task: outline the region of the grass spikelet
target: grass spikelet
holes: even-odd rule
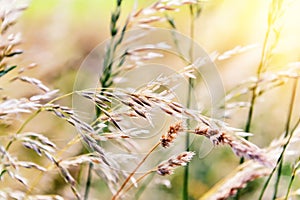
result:
[[[227,199],[232,196],[236,194],[238,190],[246,187],[248,183],[256,179],[270,175],[272,171],[272,168],[262,165],[258,163],[253,160],[250,160],[240,165],[218,183],[214,186],[206,193],[199,199],[202,200],[210,199],[208,200],[219,199]],[[282,149],[287,142],[287,138],[285,138],[283,133],[279,139],[275,139],[271,142],[269,146],[264,149],[266,156],[271,160],[276,161],[280,155],[280,152],[282,152]],[[299,141],[299,133],[294,135],[293,139],[291,139],[290,144],[298,145]],[[291,158],[295,155],[290,155]]]
[[[17,79],[22,81],[25,82],[26,82],[35,86],[46,93],[50,91],[50,89],[46,86],[39,80],[31,77],[23,76],[19,76],[21,77],[17,77],[13,79],[11,80],[13,80]]]
[[[201,126],[203,127],[196,128],[194,133],[198,135],[201,135],[206,137],[211,140],[211,142],[215,145],[229,145],[234,153],[238,156],[254,160],[264,165],[269,167],[273,167],[274,163],[269,160],[266,156],[262,149],[258,148],[257,146],[250,142],[242,138],[237,139],[237,137],[233,137],[232,135],[228,134],[224,131],[221,131],[217,129],[213,129],[207,126]]]
[[[76,182],[75,180],[68,170],[60,165],[58,162],[55,162],[55,163],[59,170],[62,176],[66,182],[67,183],[69,184],[72,190],[72,191],[77,199],[80,200],[81,198],[81,196],[77,190],[75,186],[76,186]]]
[[[15,24],[18,18],[21,14],[28,6],[27,4],[23,3],[23,5],[17,5],[15,1],[4,0],[0,2],[2,5],[0,11],[1,24],[0,29],[0,34],[4,34],[11,26]]]
[[[30,195],[25,193],[25,192],[18,190],[13,190],[10,188],[4,188],[4,189],[0,191],[0,197],[4,199],[20,199],[37,200],[64,200],[64,198],[62,196],[58,195],[50,195],[52,194],[44,195]]]
[[[214,199],[223,200],[227,199],[230,197],[235,195],[239,189],[245,188],[249,182],[254,180],[258,178],[266,176],[270,174],[272,169],[263,167],[263,166],[259,164],[252,161],[248,161],[239,166],[234,170],[227,176],[213,187],[199,199],[202,200],[216,200]]]
[[[59,162],[60,166],[62,166],[66,168],[69,168],[71,166],[76,166],[80,165],[84,163],[93,163],[98,164],[102,162],[101,158],[95,153],[91,153],[89,154],[85,154],[78,156],[67,159],[63,159],[63,160]]]
[[[34,6],[23,16],[20,26],[12,27],[27,5],[18,0],[0,0],[0,151],[0,199],[91,199],[111,196],[112,200],[123,199],[161,198],[166,195],[172,199],[193,199],[209,189],[200,199],[253,198],[257,193],[262,200],[265,190],[270,197],[270,190],[266,190],[270,181],[274,186],[273,200],[278,196],[285,200],[299,195],[299,150],[299,97],[297,93],[300,75],[300,62],[291,60],[297,58],[295,44],[288,38],[281,39],[289,30],[289,26],[284,30],[283,18],[289,6],[288,0],[272,0],[265,16],[262,9],[259,17],[267,17],[267,23],[251,24],[257,29],[234,29],[238,35],[214,38],[216,31],[196,29],[215,25],[220,16],[232,17],[232,13],[226,13],[227,6],[235,2],[222,2],[221,14],[219,4],[200,0],[157,0],[142,8],[137,0],[133,12],[127,13],[129,4],[122,0],[115,0],[108,24],[110,39],[90,54],[95,58],[85,60],[79,71],[84,73],[75,77],[74,68],[96,41],[92,30],[87,36],[85,29],[68,34],[63,31],[78,30],[66,23],[60,35],[39,41],[45,31],[50,34],[57,32],[57,17],[49,21],[41,15],[42,22],[51,22],[47,29],[30,24],[31,30],[25,23],[33,17],[36,8],[40,14],[39,6]],[[241,159],[241,163],[231,161],[233,154],[208,154],[201,156],[206,144],[198,141],[200,135],[208,138],[214,146],[227,146]],[[166,179],[180,166],[185,166],[182,176],[175,176],[171,182],[182,183],[181,188],[162,188],[156,179]],[[259,145],[266,144],[283,130],[285,130],[281,137],[264,149],[241,137],[253,136],[253,141],[263,138]],[[259,39],[263,28],[267,28],[261,49],[254,45],[248,45],[244,32],[253,39]],[[265,185],[252,188],[247,184],[255,179],[267,177]],[[72,91],[71,84],[66,84],[64,73],[68,73],[67,82],[75,78],[81,91]],[[43,71],[37,73],[37,64],[26,64],[36,57],[42,61]],[[234,14],[243,13],[243,20],[254,8],[242,13],[243,5],[238,3]],[[189,163],[196,153],[189,150],[197,151],[199,146],[199,164]],[[64,48],[59,48],[55,42],[62,41],[66,34],[71,41],[63,44]],[[155,73],[146,73],[145,66],[160,66]],[[66,13],[82,22],[77,9]],[[216,47],[210,58],[202,49]],[[77,7],[77,2],[62,3],[68,8]],[[167,28],[169,34],[159,34],[160,28]],[[23,54],[23,47],[32,47],[29,53]],[[226,49],[233,45],[233,49],[218,54],[220,49]],[[61,12],[61,6],[56,6],[49,10]],[[292,92],[290,100],[285,94],[290,88]],[[266,6],[261,1],[250,6]],[[22,41],[22,34],[17,29],[23,30],[26,40]],[[277,180],[270,179],[277,170]],[[195,43],[204,40],[203,48]],[[168,156],[173,152],[183,152],[178,155]],[[93,14],[94,10],[87,6],[87,11]],[[220,68],[213,65],[214,60],[220,64]],[[263,191],[259,194],[255,191],[258,187]],[[286,103],[289,99],[291,103],[287,110]],[[77,82],[82,74],[85,80]],[[191,144],[190,133],[195,139]],[[235,66],[243,66],[243,72]],[[210,75],[208,69],[216,69]],[[80,99],[71,102],[73,96]],[[234,167],[230,174],[228,166]],[[60,89],[51,89],[59,84]],[[33,40],[30,35],[39,36]],[[199,21],[200,14],[205,16]],[[102,182],[108,186],[102,188]],[[213,184],[223,177],[219,183]],[[296,16],[292,10],[291,16]],[[179,137],[183,132],[185,137]],[[206,41],[207,37],[213,41]]]
[[[5,148],[0,145],[1,158],[0,160],[2,164],[1,163],[0,169],[1,173],[0,174],[0,180],[1,180],[5,179],[2,177],[6,174],[7,174],[13,179],[21,183],[25,186],[27,187],[28,185],[28,180],[24,177],[22,176],[20,172],[20,168],[35,169],[43,172],[47,170],[43,167],[35,163],[28,161],[20,161],[15,157],[13,157],[10,153],[5,150]]]
[[[174,140],[175,140],[179,133],[179,132],[183,131],[183,129],[182,122],[180,121],[178,122],[177,122],[173,125],[170,126],[168,132],[166,134],[162,135],[160,141],[162,146],[165,148],[169,147]]]
[[[60,90],[51,90],[47,92],[46,93],[32,96],[28,99],[31,101],[41,103],[52,100],[55,96],[56,98],[56,96],[59,91]]]
[[[164,162],[159,165],[158,165],[157,169],[157,173],[162,176],[169,175],[173,174],[175,169],[178,167],[183,166],[185,166],[191,161],[192,157],[196,154],[193,152],[184,152],[176,156],[172,157],[168,160]]]
[[[28,99],[22,98],[20,99],[9,99],[4,101],[0,103],[0,119],[4,121],[8,121],[18,114],[23,113],[30,113],[35,110],[38,110],[41,106],[41,104],[34,102],[26,100]]]

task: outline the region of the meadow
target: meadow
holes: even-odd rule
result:
[[[295,0],[153,0],[72,1],[44,0],[0,0],[0,151],[1,155],[0,170],[0,199],[60,200],[65,199],[184,199],[214,200],[219,199],[298,199],[300,180],[298,175],[300,160],[299,156],[300,122],[299,86],[300,68],[299,55],[300,49],[299,36],[300,2]]]

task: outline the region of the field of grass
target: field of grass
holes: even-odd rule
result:
[[[214,200],[219,199],[298,199],[300,182],[299,175],[300,154],[299,150],[300,128],[299,80],[300,74],[300,43],[299,36],[300,2],[295,0],[134,0],[91,1],[43,0],[0,0],[0,165],[0,199],[85,199],[184,199]]]

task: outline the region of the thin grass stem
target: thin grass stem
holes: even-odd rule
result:
[[[146,180],[145,179],[144,183],[139,189],[136,193],[135,196],[135,200],[138,200],[141,196],[149,184],[152,180],[155,175],[154,173],[149,175],[151,176]]]
[[[287,191],[285,196],[284,199],[287,200],[289,196],[292,186],[293,183],[297,172],[298,167],[299,167],[298,163],[300,162],[300,156],[296,162],[295,166],[294,166],[291,178],[289,182]]]
[[[284,152],[293,135],[293,134],[299,125],[300,123],[300,117],[291,131],[291,135],[290,133],[287,143],[286,141],[286,145],[283,146],[283,150],[281,154],[280,155],[280,156],[277,161],[276,166],[278,166],[279,163],[282,158]],[[276,168],[278,167],[274,167],[268,178],[263,187],[259,197],[258,199],[260,200],[262,199],[266,189],[273,175],[276,170]]]
[[[20,134],[22,132],[29,122],[31,122],[39,113],[43,111],[43,108],[40,108],[37,110],[26,119],[24,123],[23,122],[21,126],[16,132],[16,134]],[[66,97],[71,95],[75,93],[76,92],[72,92],[67,94],[66,94],[53,99],[46,104],[48,104],[52,103],[58,100]],[[6,150],[7,151],[8,151],[11,145],[12,145],[15,140],[15,138],[14,138],[12,139],[8,142],[8,143],[5,148]]]
[[[189,53],[189,58],[191,63],[193,62],[194,46],[194,28],[195,30],[194,23],[195,18],[194,14],[193,7],[192,5],[189,6],[190,14],[190,37],[191,39]],[[183,184],[183,200],[188,200],[189,198],[188,192],[189,174],[189,165],[188,163],[184,171]],[[189,109],[191,106],[191,98],[193,87],[194,82],[192,78],[189,78],[189,83],[188,90],[186,107]],[[185,144],[186,151],[189,151],[190,147],[189,148],[190,142],[190,135],[186,133]],[[189,129],[191,125],[190,123],[190,119],[187,119],[186,124],[187,122],[187,128]]]
[[[92,174],[93,164],[91,163],[89,163],[88,167],[88,171],[87,180],[85,185],[84,200],[88,200],[89,193],[92,179]]]
[[[150,174],[156,171],[156,169],[152,169],[154,170],[151,170],[143,174],[143,175],[136,179],[135,183],[131,183],[126,189],[125,191],[124,189],[124,193],[128,192],[131,188],[135,186],[135,184],[139,183],[140,181]]]
[[[126,185],[136,172],[146,160],[151,154],[161,143],[160,141],[156,143],[149,151],[139,163],[136,167],[129,175],[125,180],[119,189],[116,193],[112,198],[112,200],[116,200],[119,196],[122,191],[125,187]]]
[[[288,115],[285,130],[285,136],[286,138],[289,134],[291,135],[293,135],[289,133],[290,129],[290,125],[292,117],[293,110],[296,97],[297,87],[298,83],[298,79],[295,79],[294,81],[291,98],[291,102],[290,100]],[[283,161],[284,157],[285,150],[287,146],[289,143],[291,137],[289,137],[289,139],[287,143],[285,144],[283,149],[282,156],[279,163],[277,177],[275,184],[273,198],[274,200],[276,197],[278,192],[278,188],[282,172]]]
[[[257,97],[258,97],[257,94],[258,83],[260,82],[256,82],[252,90],[251,94],[250,107],[249,107],[247,119],[246,124],[244,130],[246,132],[250,132],[252,122],[253,118],[254,109]],[[269,24],[267,28],[267,29],[265,37],[261,54],[261,58],[258,66],[256,76],[259,81],[261,74],[265,64],[265,60],[267,48],[267,44],[270,36],[271,29],[271,25]],[[238,190],[236,196],[235,195],[235,200],[238,200],[240,195],[240,190]],[[239,164],[245,163],[244,162],[244,158],[241,158]],[[247,136],[244,138],[247,140],[250,138]]]

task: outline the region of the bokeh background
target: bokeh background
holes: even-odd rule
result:
[[[67,93],[72,91],[77,71],[88,54],[99,44],[110,38],[109,27],[111,13],[114,9],[115,1],[111,0],[32,0],[28,8],[21,17],[14,29],[22,33],[23,41],[21,47],[26,53],[18,59],[19,65],[27,65],[33,62],[37,63],[39,67],[30,71],[30,75],[39,79],[52,88],[58,88],[61,93]],[[195,41],[209,53],[216,51],[221,53],[239,46],[257,44],[254,48],[225,60],[215,62],[220,73],[225,90],[228,91],[249,77],[255,75],[260,58],[264,39],[267,28],[267,20],[270,1],[252,0],[208,0],[203,3],[203,9],[195,24]],[[250,140],[261,147],[268,145],[272,139],[276,138],[284,131],[290,93],[290,84],[271,91],[258,100],[254,115],[253,126],[251,130],[255,135]],[[235,157],[228,147],[212,149],[209,155],[204,158],[195,158],[190,165],[190,191],[191,199],[197,199],[215,183],[230,172],[237,166],[239,159]],[[299,24],[300,18],[300,1],[290,1],[290,5],[286,10],[282,25],[282,31],[279,42],[274,52],[273,58],[269,63],[269,71],[283,70],[291,62],[299,61],[300,55],[300,28]],[[60,120],[42,114],[27,127],[28,130],[42,132],[62,146],[76,135],[76,130]],[[170,179],[172,187],[160,186],[146,189],[142,196],[143,199],[150,199],[161,196],[165,199],[177,199],[181,197],[183,169],[179,169]],[[176,22],[178,29],[182,34],[189,35],[189,26],[188,7],[183,7],[180,12],[172,13]],[[121,16],[123,22],[135,6],[140,7],[148,6],[155,1],[143,0],[124,0]],[[247,109],[240,109],[228,121],[230,125],[239,128],[244,128],[246,119]],[[30,87],[19,90],[15,83],[7,85],[9,95],[17,97],[29,95],[34,92]],[[110,195],[104,183],[100,181],[95,183],[100,190],[93,191],[95,200],[97,195],[101,195],[101,199],[107,199]],[[59,190],[59,183],[52,182],[50,187],[45,185],[51,191]],[[71,99],[66,98],[62,103],[71,106]],[[258,186],[258,181],[250,185],[250,190]],[[300,104],[296,103],[295,113],[299,113]],[[68,152],[72,154],[79,150],[75,147]],[[194,150],[199,151],[198,145],[194,145]],[[169,27],[161,22],[160,27]]]

